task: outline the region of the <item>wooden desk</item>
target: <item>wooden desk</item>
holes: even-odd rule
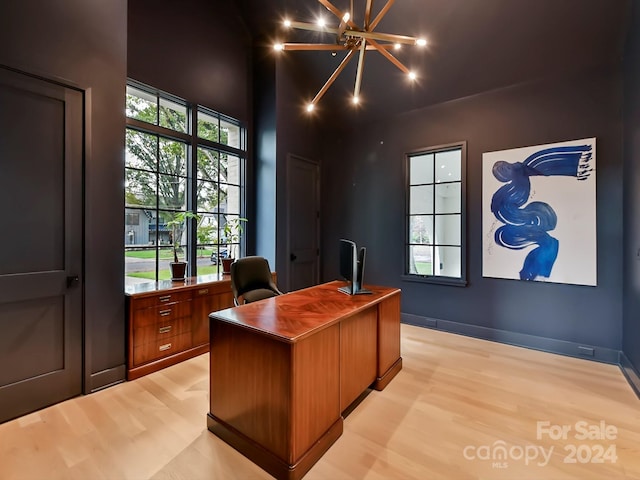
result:
[[[400,289],[367,286],[374,294],[349,296],[337,291],[344,282],[333,282],[210,314],[210,410],[207,423],[211,431],[277,478],[300,479],[339,437],[343,430],[342,412],[369,387],[382,390],[402,368],[400,353]]]

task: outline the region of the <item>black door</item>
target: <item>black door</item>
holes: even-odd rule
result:
[[[0,422],[80,394],[82,386],[82,216],[83,116],[83,92],[0,67]]]
[[[287,161],[287,238],[289,253],[287,292],[315,285],[319,282],[319,267],[320,263],[319,250],[320,194],[320,168],[317,162],[309,160],[289,154]]]

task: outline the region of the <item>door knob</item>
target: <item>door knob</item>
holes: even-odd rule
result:
[[[78,285],[79,283],[79,276],[75,275],[77,276],[68,276],[66,280],[67,286],[67,288],[74,287]]]

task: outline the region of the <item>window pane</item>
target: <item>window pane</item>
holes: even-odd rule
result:
[[[225,154],[221,154],[220,161],[220,167],[221,181],[238,185],[240,184],[240,161],[238,157],[230,155]]]
[[[151,220],[154,222],[151,227],[155,231],[157,231],[158,241],[157,245],[172,245],[172,239],[173,235],[172,230],[168,222],[172,219],[171,213],[165,212],[156,212],[160,216]],[[155,224],[158,217],[159,221]]]
[[[435,243],[437,244],[454,245],[461,246],[461,215],[440,215],[436,216],[436,234]]]
[[[220,201],[219,208],[221,212],[235,214],[240,214],[240,188],[237,186],[222,184],[220,186]]]
[[[433,216],[429,215],[430,216],[410,216],[410,222],[409,243],[420,244],[433,244]]]
[[[126,116],[132,118],[156,125],[157,125],[157,103],[156,96],[133,87],[127,85],[126,92]]]
[[[433,263],[434,265],[434,275],[437,275],[451,277],[461,277],[461,247],[435,247],[434,251],[435,255]]]
[[[177,246],[178,259],[182,261],[186,260],[186,250],[184,247],[187,243],[187,222],[179,216],[182,212],[161,212],[162,224],[161,232],[163,232],[162,239],[162,244],[173,246],[175,243]],[[165,231],[167,235],[164,234]]]
[[[432,261],[433,253],[433,247],[429,246],[409,246],[409,273],[424,275],[433,275],[433,265]]]
[[[434,154],[425,154],[423,155],[418,155],[410,157],[410,182],[412,185],[434,183],[433,177],[434,163]]]
[[[454,183],[452,184],[440,184],[436,185],[436,204],[435,213],[461,213],[461,183]]]
[[[437,152],[435,158],[435,168],[436,182],[446,182],[461,181],[461,150],[457,149],[455,150],[441,152]]]
[[[241,137],[240,139],[241,131],[239,125],[221,119],[220,124],[220,139],[219,143],[233,147],[237,148],[241,148]]]
[[[136,248],[132,249],[127,248],[124,253],[125,259],[125,274],[127,283],[136,283],[155,282],[155,277],[156,260],[157,254],[155,248],[151,249]]]
[[[184,133],[188,133],[187,112],[187,106],[173,102],[164,98],[160,98],[159,103],[160,103],[159,120],[160,126],[176,131]]]
[[[157,170],[157,158],[158,136],[144,133],[129,129],[127,129],[126,134],[125,166],[145,170],[153,172]]]
[[[200,180],[198,181],[197,200],[199,210],[203,212],[218,212],[218,203],[219,191],[217,183]]]
[[[158,201],[160,208],[166,208],[180,210],[185,209],[186,203],[186,179],[182,177],[166,175],[159,175],[159,184]]]
[[[217,215],[206,213],[200,213],[200,220],[197,227],[197,235],[198,245],[201,246],[209,245],[218,243],[218,230]]]
[[[240,254],[240,242],[241,236],[244,230],[244,224],[239,221],[239,215],[224,215],[224,225],[222,225],[222,230],[221,241],[225,244],[229,257],[234,258],[238,258]]]
[[[159,160],[159,172],[182,176],[186,176],[186,157],[187,159],[186,151],[187,145],[181,142],[160,138],[159,143],[159,151],[160,155]]]
[[[199,147],[197,155],[198,173],[198,178],[201,179],[214,181],[218,181],[218,171],[219,167],[218,156],[218,152],[214,150]]]
[[[433,213],[433,185],[428,185],[426,186],[418,186],[410,187],[410,215],[421,214],[429,214]]]
[[[125,204],[127,207],[134,206],[143,206],[155,209],[156,205],[156,175],[152,173],[137,170],[125,169]]]
[[[149,219],[142,210],[135,209],[125,209],[125,233],[124,242],[125,246],[149,246]]]
[[[219,138],[219,128],[218,117],[214,116],[198,111],[197,116],[197,133],[198,137],[215,142],[220,143]]]

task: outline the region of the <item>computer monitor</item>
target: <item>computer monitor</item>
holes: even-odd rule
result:
[[[364,282],[364,271],[366,255],[366,248],[362,247],[359,251],[353,241],[341,239],[339,251],[339,262],[340,274],[349,284],[339,288],[339,291],[350,295],[365,294],[371,294],[372,292],[363,288]]]

